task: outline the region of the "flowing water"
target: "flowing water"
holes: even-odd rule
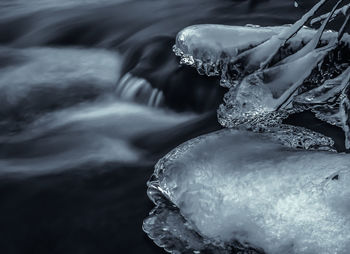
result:
[[[144,234],[141,229],[143,219],[152,206],[146,197],[146,182],[159,158],[177,145],[191,138],[220,128],[215,112],[225,93],[217,78],[200,76],[190,67],[180,66],[172,50],[176,34],[184,27],[195,24],[211,23],[235,25],[255,24],[264,25],[280,25],[293,22],[316,1],[299,1],[296,9],[293,1],[268,0],[264,1],[224,0],[128,0],[49,0],[0,0],[0,203],[1,214],[0,247],[4,253],[162,253]],[[329,126],[335,138],[343,139],[341,131]],[[290,121],[305,123],[302,117]],[[311,125],[319,126],[316,119]]]

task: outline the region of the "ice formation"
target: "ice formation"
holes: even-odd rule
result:
[[[311,110],[322,120],[342,128],[348,138],[349,106],[348,96],[349,78],[348,74],[350,46],[350,36],[344,32],[350,17],[348,13],[343,25],[338,32],[326,31],[326,26],[331,20],[333,16],[339,13],[339,4],[343,1],[338,1],[318,30],[311,29],[304,26],[325,1],[321,1],[301,19],[291,26],[269,27],[250,26],[240,27],[220,25],[198,25],[186,28],[178,34],[174,52],[181,57],[181,63],[196,67],[200,74],[220,76],[222,86],[229,88],[223,103],[218,110],[219,122],[225,127],[235,127],[242,126],[246,129],[272,131],[271,126],[281,126],[281,120],[289,114],[306,110]],[[296,147],[311,148],[330,145],[331,141],[327,142],[309,147],[302,145]],[[322,89],[327,92],[322,96],[315,95]],[[346,138],[346,147],[350,149],[350,139]],[[303,97],[308,100],[301,103]]]
[[[334,153],[332,138],[304,128],[283,124],[283,120],[291,114],[308,110],[313,112],[320,120],[342,128],[345,134],[345,147],[350,150],[350,68],[349,63],[350,37],[345,31],[350,19],[349,5],[341,6],[342,0],[338,1],[330,12],[313,19],[316,13],[328,0],[322,0],[294,24],[276,27],[208,25],[197,25],[186,28],[178,34],[174,51],[181,59],[181,63],[195,67],[201,75],[220,76],[222,86],[228,89],[218,110],[218,122],[229,129],[205,135],[189,141],[175,149],[159,161],[153,175],[148,183],[148,196],[157,205],[144,222],[144,230],[157,244],[172,253],[220,253],[312,254],[350,254],[350,155]],[[328,24],[341,12],[347,17],[338,32],[326,30]],[[312,19],[311,23],[322,23],[317,30],[304,26]]]
[[[327,152],[294,150],[288,149],[271,139],[270,134],[258,134],[251,132],[227,129],[222,131],[197,138],[178,147],[158,162],[154,175],[148,183],[148,194],[158,207],[145,222],[144,227],[160,246],[185,253],[214,249],[213,253],[233,253],[232,249],[255,249],[257,253],[279,254],[284,253],[315,254],[350,253],[350,155]],[[180,238],[186,238],[187,242],[182,247],[175,243],[184,240]],[[173,244],[169,248],[169,241]],[[174,205],[180,210],[175,210]],[[162,199],[168,199],[167,203]]]

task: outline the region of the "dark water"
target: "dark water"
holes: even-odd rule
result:
[[[178,61],[171,51],[176,32],[191,24],[213,23],[239,25],[249,24],[278,25],[293,22],[316,1],[299,1],[300,7],[295,9],[293,1],[271,0],[267,1],[191,0],[143,0],[133,1],[103,0],[98,1],[86,0],[32,0],[0,0],[0,244],[0,253],[15,253],[66,253],[163,253],[142,232],[141,225],[152,205],[146,195],[146,182],[153,170],[153,166],[160,157],[177,145],[193,137],[220,128],[216,120],[215,110],[225,91],[218,86],[218,79],[199,76],[193,69],[178,65]],[[304,123],[303,116],[295,120]]]

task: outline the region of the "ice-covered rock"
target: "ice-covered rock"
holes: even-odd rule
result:
[[[227,254],[231,253],[302,254],[350,254],[350,155],[333,153],[333,139],[301,127],[283,124],[283,120],[291,114],[307,110],[313,111],[319,119],[342,128],[345,134],[345,146],[350,150],[350,37],[345,32],[350,16],[347,9],[340,9],[341,0],[335,3],[331,12],[318,19],[323,22],[318,30],[303,27],[327,1],[321,0],[299,20],[292,25],[279,27],[199,25],[186,28],[178,34],[174,51],[181,59],[181,63],[195,67],[200,74],[221,76],[221,85],[229,89],[225,95],[223,104],[218,108],[218,120],[222,126],[232,128],[202,136],[187,142],[175,149],[159,161],[153,175],[148,183],[148,195],[157,206],[144,222],[144,230],[158,245],[173,253],[214,253]],[[346,16],[344,23],[338,32],[326,30],[327,24],[342,10]]]
[[[294,113],[306,110],[312,110],[322,120],[342,128],[347,138],[345,142],[350,149],[349,132],[349,112],[346,99],[349,95],[346,89],[349,85],[348,70],[350,62],[347,57],[350,53],[350,36],[344,32],[349,20],[349,14],[338,32],[326,30],[327,25],[331,20],[334,14],[339,12],[338,8],[342,1],[338,1],[324,19],[323,23],[318,30],[308,28],[303,26],[326,1],[321,1],[299,20],[292,25],[279,27],[269,27],[249,26],[241,27],[217,25],[199,25],[186,28],[178,34],[174,50],[177,55],[181,57],[181,63],[188,64],[196,67],[200,74],[221,76],[221,85],[230,88],[224,98],[224,102],[218,109],[219,122],[225,127],[243,127],[248,129],[271,132],[274,128],[264,128],[269,125],[275,127],[281,124],[282,118]],[[326,89],[330,90],[323,96],[314,96],[313,94]],[[307,98],[307,102],[301,102],[303,98]],[[334,89],[328,87],[333,83]]]
[[[262,27],[254,25],[240,26],[233,26],[208,24],[190,26],[178,33],[174,50],[177,55],[181,57],[181,63],[191,65],[197,68],[200,74],[214,75],[233,76],[230,78],[236,78],[235,74],[239,75],[239,73],[233,73],[241,69],[244,71],[245,66],[238,63],[233,64],[239,55],[253,49],[284,31],[290,29],[291,25],[271,27]],[[312,39],[316,32],[315,30],[305,27],[303,27],[297,34],[288,41],[288,47],[280,54],[288,55],[296,51]],[[334,33],[326,32],[323,38],[324,42],[336,37]],[[268,52],[270,56],[270,52],[264,50],[264,53]]]
[[[350,155],[325,152],[317,152],[287,149],[274,141],[270,135],[227,129],[191,140],[175,149],[158,162],[155,172],[148,184],[148,194],[158,207],[144,222],[144,228],[157,244],[174,253],[200,253],[206,249],[210,253],[236,253],[231,250],[247,250],[240,253],[297,254],[348,254],[350,250]]]

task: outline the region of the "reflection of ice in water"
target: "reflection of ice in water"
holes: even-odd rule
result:
[[[269,136],[242,131],[225,130],[189,141],[171,152],[157,164],[155,174],[149,184],[149,193],[156,201],[159,193],[176,205],[186,220],[206,239],[215,244],[232,243],[236,240],[249,246],[261,248],[267,253],[350,253],[350,215],[349,211],[350,156],[336,153],[289,150],[271,140]],[[174,226],[185,232],[190,231],[171,224],[172,220],[165,221],[161,228],[155,214],[145,221],[145,228],[149,230],[154,229],[161,231],[165,238],[174,232],[167,233],[166,226],[170,231]],[[205,244],[199,245],[195,235],[191,237],[196,242],[188,244],[194,249],[205,248]],[[180,216],[168,211],[177,220],[172,223],[179,223]]]
[[[169,251],[187,253],[198,253],[203,250],[213,253],[231,253],[240,250],[244,253],[264,252],[271,254],[289,253],[294,254],[344,254],[350,252],[349,182],[350,155],[332,153],[333,140],[318,133],[299,127],[282,124],[282,120],[293,113],[311,109],[320,120],[344,128],[346,148],[350,148],[349,116],[350,112],[350,69],[348,60],[350,36],[344,33],[350,16],[346,11],[338,9],[342,1],[337,2],[329,14],[318,17],[322,24],[318,30],[303,27],[326,1],[322,0],[292,26],[262,28],[257,26],[233,27],[218,25],[200,25],[186,28],[178,34],[174,52],[181,57],[181,63],[196,67],[200,74],[221,76],[221,85],[229,89],[218,111],[219,122],[224,126],[241,130],[225,130],[194,139],[175,149],[157,163],[155,172],[148,184],[148,194],[157,206],[144,223],[144,229],[157,244]],[[343,25],[338,32],[325,31],[327,25],[338,13],[344,13],[346,17]],[[312,149],[317,151],[296,150],[295,148]],[[251,130],[260,134],[246,131]]]

